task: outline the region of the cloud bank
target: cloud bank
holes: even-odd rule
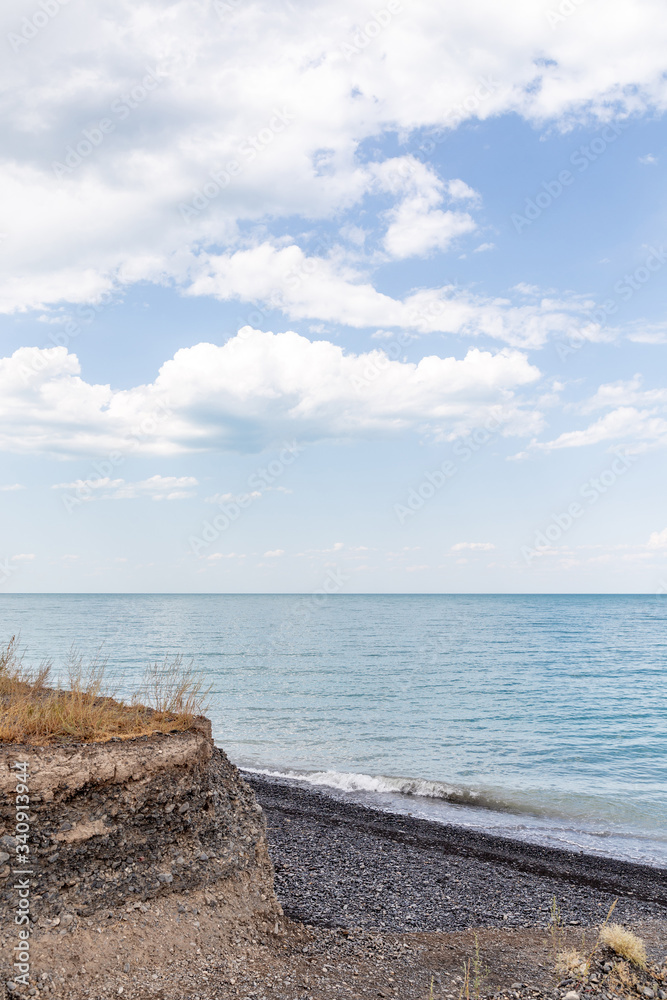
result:
[[[168,455],[216,450],[257,451],[294,438],[304,441],[389,437],[411,432],[449,441],[494,417],[509,436],[536,433],[541,425],[541,415],[519,398],[519,391],[539,380],[540,373],[521,352],[506,347],[495,354],[472,347],[463,358],[429,356],[416,363],[393,361],[380,349],[361,354],[348,354],[327,340],[313,342],[293,332],[275,334],[246,327],[222,346],[204,342],[180,351],[162,365],[155,382],[125,390],[87,383],[81,376],[78,359],[64,348],[22,348],[0,362],[0,448],[7,451],[46,453],[62,457],[132,451],[139,454]],[[139,484],[106,483],[106,489],[138,489]],[[142,484],[150,492],[155,479]]]
[[[275,3],[264,0],[227,4],[219,0],[179,0],[166,6],[157,0],[58,4],[48,14],[10,0],[2,8],[0,29],[7,42],[0,72],[4,95],[0,107],[4,139],[0,168],[0,216],[2,220],[0,309],[9,312],[60,303],[98,302],[106,293],[139,281],[196,284],[199,252],[217,247],[228,253],[244,249],[243,227],[284,219],[338,220],[380,187],[388,168],[384,162],[368,166],[358,154],[365,140],[392,133],[404,140],[425,130],[437,136],[465,122],[514,112],[529,121],[565,129],[577,121],[603,121],[667,107],[667,25],[660,0],[586,0],[565,17],[551,0],[434,5],[427,0],[395,1],[366,14],[351,0]],[[395,203],[385,210],[378,246],[393,260],[444,250],[477,228],[465,178],[438,180],[426,168],[407,185],[384,188]],[[321,315],[326,301],[308,314]]]

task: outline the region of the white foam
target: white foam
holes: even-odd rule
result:
[[[295,770],[280,771],[245,767],[246,771],[267,776],[301,781],[316,786],[322,786],[348,793],[361,792],[380,794],[398,794],[406,796],[440,799],[458,804],[487,804],[483,796],[474,790],[431,780],[379,775],[375,776],[362,773],[333,771],[300,772]]]
[[[254,767],[239,765],[249,773],[331,790],[358,802],[386,811],[412,815],[433,821],[453,824],[519,840],[648,863],[663,867],[667,867],[667,843],[660,837],[643,838],[634,833],[585,822],[537,807],[537,803],[514,801],[512,795],[499,796],[488,790],[478,790],[432,780],[332,770],[304,771],[288,768]]]

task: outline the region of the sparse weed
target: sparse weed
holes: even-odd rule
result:
[[[603,922],[599,929],[593,945],[584,963],[583,968],[582,975],[587,976],[590,970],[592,959],[602,939],[603,935],[607,929],[608,922],[619,900],[615,899],[611,905]],[[585,935],[582,935],[582,943],[585,949]]]
[[[637,981],[628,962],[622,961],[618,961],[614,966],[612,974],[612,978],[616,983],[620,991],[629,991],[635,989]]]
[[[647,966],[647,955],[644,943],[637,935],[618,924],[609,924],[601,929],[599,940],[622,958],[643,969]]]
[[[480,1000],[482,989],[484,983],[488,977],[489,969],[483,966],[480,950],[478,935],[475,932],[474,937],[475,946],[473,958],[463,962],[463,979],[459,995],[459,1000]]]
[[[554,968],[558,971],[560,961],[560,957],[564,952],[564,944],[565,934],[561,912],[558,906],[555,895],[552,899],[550,914],[547,930],[550,944],[550,949]]]
[[[604,939],[604,935],[609,929],[608,922],[617,904],[617,900],[613,901],[601,926],[592,947],[586,957],[587,946],[585,933],[582,932],[581,951],[574,948],[565,948],[565,931],[560,910],[555,897],[553,897],[548,931],[553,959],[554,969],[558,975],[568,974],[583,979],[589,974],[592,960],[599,945]]]
[[[480,951],[478,935],[474,933],[475,951],[472,963],[472,972],[473,976],[472,980],[473,996],[477,1000],[481,995],[482,988],[484,983],[488,977],[489,971],[488,967],[483,966]]]
[[[51,665],[47,661],[33,671],[26,668],[16,638],[12,638],[0,654],[0,742],[38,745],[59,740],[104,741],[114,738],[128,738],[159,732],[185,731],[191,727],[196,716],[203,712],[205,694],[201,682],[191,667],[184,668],[181,657],[148,668],[142,688],[129,705],[109,693],[105,674],[107,662],[97,657],[87,662],[73,648],[66,666],[68,689],[55,689],[47,686]]]
[[[470,1000],[470,960],[463,961],[463,979],[459,995],[459,1000]]]
[[[555,964],[556,971],[560,975],[575,975],[580,976],[586,974],[586,961],[582,953],[576,949],[566,949],[558,953]]]

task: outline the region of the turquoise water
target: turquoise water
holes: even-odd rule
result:
[[[87,654],[102,646],[112,672],[126,693],[138,687],[144,664],[178,652],[191,659],[212,684],[210,710],[215,737],[238,765],[293,777],[355,800],[534,841],[577,848],[667,866],[667,599],[650,596],[339,595],[325,598],[293,595],[3,595],[0,599],[0,642],[19,632],[30,661],[50,656],[59,667],[73,642]]]

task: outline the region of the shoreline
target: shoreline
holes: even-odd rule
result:
[[[615,919],[629,923],[647,920],[667,921],[667,869],[525,842],[351,803],[290,781],[241,770],[242,776],[252,787],[267,817],[269,847],[276,873],[276,889],[286,913],[294,919],[319,926],[360,927],[385,931],[459,931],[473,927],[522,928],[547,925],[552,898],[557,900],[567,925],[586,926],[601,922],[616,897]]]

